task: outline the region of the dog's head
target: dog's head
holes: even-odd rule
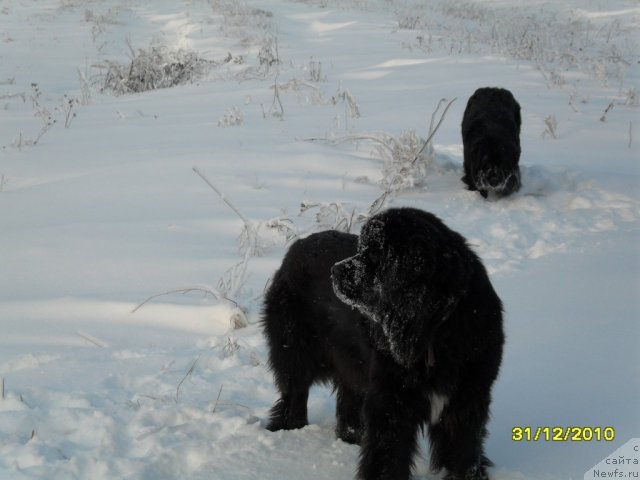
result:
[[[459,299],[465,292],[471,266],[468,250],[462,237],[449,229],[434,215],[419,210],[405,208],[388,210],[371,218],[363,227],[359,238],[357,254],[334,265],[332,269],[333,292],[345,303],[357,309],[371,321],[371,330],[377,348],[389,352],[396,362],[408,368],[427,354],[428,345],[433,333],[448,317],[455,308]]]
[[[470,164],[471,176],[477,189],[486,197],[488,192],[494,192],[498,197],[506,196],[518,190],[521,185],[520,170],[518,165],[521,151],[517,138],[506,134],[482,136],[468,146],[469,151],[466,155],[473,160]]]

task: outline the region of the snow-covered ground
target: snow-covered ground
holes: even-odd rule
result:
[[[537,1],[498,0],[413,2],[373,0],[332,1],[234,0],[5,0],[0,3],[0,373],[0,479],[350,479],[353,475],[359,449],[334,439],[334,402],[327,388],[314,388],[309,403],[310,426],[298,431],[270,433],[262,428],[266,412],[276,398],[259,324],[262,292],[281,260],[291,236],[332,227],[358,229],[394,165],[384,161],[380,138],[406,139],[411,128],[424,140],[431,115],[441,98],[456,99],[436,134],[428,168],[403,179],[414,186],[389,193],[384,206],[413,206],[434,212],[466,237],[485,262],[506,310],[507,343],[502,372],[496,385],[487,445],[495,480],[577,478],[632,437],[640,437],[640,296],[639,47],[640,7],[632,0]],[[463,188],[460,122],[466,101],[477,87],[489,85],[509,88],[522,105],[523,189],[511,198],[490,202]],[[118,96],[102,89],[110,65],[129,62],[133,51],[154,47],[161,53],[182,49],[214,62],[204,75],[184,85]],[[513,427],[615,427],[614,441],[512,441]],[[257,245],[245,255],[242,220],[191,168],[197,167],[251,223]],[[200,290],[159,296],[132,313],[135,307],[154,294],[189,288]],[[436,478],[421,459],[415,478]],[[249,326],[235,330],[233,321],[246,315]],[[218,300],[203,290],[223,292],[230,300]]]

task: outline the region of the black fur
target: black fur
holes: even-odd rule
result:
[[[416,454],[419,429],[429,430],[432,468],[445,470],[448,479],[478,480],[487,478],[483,447],[492,386],[500,367],[503,341],[502,306],[478,257],[468,248],[463,237],[446,227],[436,216],[416,209],[391,209],[369,219],[359,236],[329,231],[316,234],[292,244],[266,295],[263,324],[269,350],[269,362],[281,397],[271,409],[268,430],[299,428],[307,424],[307,398],[310,385],[319,382],[331,382],[337,393],[337,436],[350,443],[362,443],[358,478],[368,480],[408,480]]]
[[[465,174],[462,179],[467,185],[469,190],[478,190],[485,199],[490,191],[501,198],[519,190],[521,185],[519,164],[520,152],[520,135],[521,121],[520,106],[510,91],[499,88],[486,87],[478,89],[469,99],[462,119],[462,134],[464,154],[463,166]]]

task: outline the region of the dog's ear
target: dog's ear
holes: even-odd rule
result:
[[[394,307],[389,310],[389,314],[383,321],[383,330],[387,339],[392,357],[399,364],[406,368],[411,368],[426,355],[430,329],[429,322],[431,317],[422,310],[425,301],[433,297],[429,290],[433,282],[437,280],[435,273],[438,267],[437,260],[434,255],[435,248],[431,236],[423,232],[410,235],[402,243],[403,251],[396,252],[401,261],[396,267],[394,275],[402,275],[401,279],[391,276],[385,280],[396,285],[404,285],[403,289],[393,300],[385,303]],[[430,307],[437,308],[435,304]]]
[[[441,238],[435,239],[418,234],[409,238],[408,257],[414,257],[415,265],[414,271],[419,272],[421,281],[426,280],[426,288],[421,292],[415,291],[419,295],[423,295],[427,302],[422,304],[421,318],[414,318],[406,322],[398,322],[387,329],[393,355],[397,362],[408,368],[428,355],[428,346],[438,334],[438,327],[448,319],[457,306],[460,299],[466,294],[472,271],[473,260],[466,249],[459,248],[457,239]],[[410,319],[411,315],[399,315],[400,318]]]

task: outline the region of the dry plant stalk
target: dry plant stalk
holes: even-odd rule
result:
[[[447,100],[443,98],[440,100],[436,108],[432,114],[429,128],[429,132],[428,137],[423,146],[418,153],[413,161],[413,163],[417,162],[420,157],[427,146],[431,144],[433,138],[443,122],[446,115],[449,109],[455,100],[457,100],[457,97],[455,97],[451,100],[450,100],[444,109],[437,124],[436,124],[434,128],[434,121],[437,113],[440,109],[442,105]]]
[[[550,135],[553,139],[557,139],[556,128],[557,130],[557,121],[555,116],[554,115],[550,115],[546,117],[545,117],[544,121],[546,128],[544,132],[543,133],[543,139],[546,135]]]
[[[179,395],[180,389],[185,380],[192,375],[195,368],[200,358],[200,354],[193,362],[191,366],[185,375],[182,379],[177,386],[176,391],[176,403],[178,403],[179,399]]]
[[[179,289],[175,289],[152,295],[136,306],[130,313],[134,313],[152,300],[159,297],[174,294],[185,294],[198,291],[204,293],[205,295],[209,295],[213,296],[217,300],[225,300],[233,304],[239,308],[238,304],[232,299],[227,297],[217,290],[209,287],[189,287],[187,288]]]
[[[223,387],[223,384],[221,384],[216,400],[211,413],[214,414],[215,414],[220,398]]]

